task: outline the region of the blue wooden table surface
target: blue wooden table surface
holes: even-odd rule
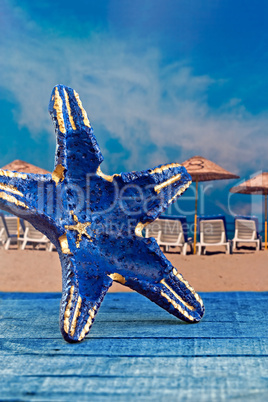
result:
[[[0,373],[0,401],[7,401],[145,401],[223,401],[227,400],[250,401],[268,401],[268,334],[267,327],[268,293],[235,292],[237,293],[201,293],[206,307],[205,317],[200,323],[191,325],[181,322],[145,298],[135,293],[110,293],[106,297],[90,333],[85,341],[79,344],[68,344],[62,338],[58,328],[58,320],[59,294],[36,294],[0,293],[0,354],[1,358]]]

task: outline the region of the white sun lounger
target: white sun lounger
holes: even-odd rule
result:
[[[146,226],[145,231],[145,237],[147,238],[151,237],[155,238],[158,244],[159,244],[161,229],[161,224],[160,219],[156,219],[155,221]]]
[[[2,216],[1,218],[0,223],[0,242],[1,246],[4,246],[5,243],[7,238],[6,231],[2,220]]]
[[[25,221],[25,231],[24,236],[22,240],[22,247],[20,247],[24,250],[27,244],[29,243],[33,245],[41,245],[41,244],[45,245],[47,251],[52,251],[51,244],[48,238],[39,231],[32,226],[29,222]]]
[[[9,249],[10,245],[15,244],[19,244],[17,243],[21,241],[21,238],[18,238],[18,218],[13,216],[5,216],[1,213],[0,226],[0,241],[3,246],[4,244],[4,248],[7,250]],[[21,234],[23,234],[23,230],[20,222],[19,230]]]
[[[233,248],[236,249],[238,245],[238,243],[255,243],[256,245],[256,250],[260,250],[261,248],[261,238],[257,236],[257,231],[256,224],[255,220],[245,219],[235,219],[235,234],[233,240]]]
[[[171,247],[180,247],[182,254],[186,255],[188,243],[191,247],[191,243],[186,242],[181,221],[178,219],[157,219],[156,221],[146,227],[146,237],[154,237],[157,241],[160,246],[164,246],[166,252]]]
[[[209,246],[219,247],[220,246],[225,246],[227,254],[230,254],[231,250],[231,246],[227,239],[224,222],[222,219],[210,219],[204,220],[200,219],[200,242],[196,244],[198,250],[198,254],[201,255],[201,253],[206,253],[206,247]]]

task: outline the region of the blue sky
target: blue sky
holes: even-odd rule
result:
[[[23,159],[52,171],[54,160],[55,138],[47,107],[53,86],[60,83],[73,87],[79,93],[90,119],[105,158],[101,169],[108,173],[149,168],[161,163],[180,162],[194,155],[203,155],[244,178],[255,172],[268,169],[267,157],[268,153],[267,130],[268,124],[268,28],[266,20],[268,6],[266,1],[231,0],[138,0],[134,1],[122,0],[104,1],[78,0],[74,2],[67,0],[34,2],[30,0],[0,0],[0,109],[1,141],[0,154],[2,166],[14,159]],[[228,190],[235,182],[216,182],[208,193],[205,213],[219,213],[227,211]],[[249,197],[235,195],[234,205],[242,211],[249,212]],[[260,201],[253,208],[255,213],[261,212]]]

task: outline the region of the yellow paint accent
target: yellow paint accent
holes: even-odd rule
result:
[[[161,173],[166,170],[170,168],[180,167],[181,165],[177,163],[174,163],[165,165],[162,166],[149,171],[150,174],[159,173]]]
[[[185,280],[181,274],[180,275],[176,269],[177,268],[173,268],[173,273],[187,288],[193,294],[196,299],[200,304],[202,306],[203,306],[203,302],[201,298],[195,291],[193,287],[191,287],[187,280]]]
[[[3,192],[0,192],[0,198],[16,205],[24,208],[28,209],[28,207],[24,202],[17,200],[14,196],[7,194]]]
[[[70,230],[77,231],[78,233],[78,237],[76,241],[76,247],[79,248],[80,248],[80,243],[82,239],[82,235],[85,235],[92,243],[92,239],[90,235],[88,234],[86,229],[92,224],[88,222],[83,223],[78,220],[77,216],[73,214],[73,211],[71,211],[71,213],[76,223],[76,225],[65,225],[65,229]]]
[[[162,284],[176,297],[179,301],[189,309],[193,311],[195,310],[194,307],[193,307],[188,303],[183,300],[170,286],[166,283],[164,279],[163,279],[159,282]]]
[[[81,314],[80,309],[82,301],[82,299],[79,295],[75,310],[71,326],[70,333],[72,337],[74,335],[77,323],[77,320],[80,314]]]
[[[181,178],[181,174],[178,174],[169,179],[165,181],[160,184],[155,186],[154,189],[156,192],[157,193],[159,194],[162,189],[176,182]]]
[[[14,186],[1,183],[0,184],[0,189],[23,197],[25,195],[22,193],[15,187]]]
[[[100,166],[99,166],[97,170],[96,174],[101,177],[105,180],[111,182],[113,182],[114,177],[117,177],[121,175],[119,174],[115,174],[111,176],[112,175],[107,175],[102,172]]]
[[[173,306],[176,309],[183,315],[187,318],[192,321],[194,321],[194,318],[185,310],[178,304],[165,293],[162,290],[161,292],[161,296],[165,297]]]
[[[59,182],[64,180],[64,174],[65,168],[60,164],[58,164],[55,168],[52,174],[52,178],[54,182],[55,180],[56,186],[60,183]]]
[[[96,174],[101,177],[105,180],[111,182],[113,181],[113,176],[107,175],[102,172],[100,168],[100,165],[97,170]]]
[[[71,111],[69,100],[69,98],[68,94],[64,88],[63,92],[64,91],[65,98],[68,114],[71,125],[74,131],[75,129],[76,131],[76,127],[72,116]]]
[[[68,255],[72,254],[69,248],[68,241],[66,233],[64,234],[63,235],[59,237],[59,240],[61,248],[63,254],[68,254]]]
[[[56,110],[58,125],[59,125],[59,129],[62,133],[66,133],[66,131],[64,121],[62,108],[63,104],[62,100],[59,94],[58,88],[56,86],[55,90],[55,94],[54,109]]]
[[[97,309],[95,305],[92,310],[91,308],[88,313],[89,315],[89,317],[85,326],[81,332],[80,336],[78,340],[81,341],[89,331],[90,328],[92,324],[92,321],[95,315],[96,315]]]
[[[90,328],[92,324],[92,320],[93,319],[89,318],[85,326],[81,332],[81,333],[78,340],[80,341],[84,339],[85,335],[88,333]]]
[[[126,283],[126,279],[121,275],[117,273],[115,273],[107,275],[112,279],[122,284],[125,284]]]
[[[23,173],[14,172],[7,170],[0,169],[0,176],[3,176],[12,178],[16,178],[27,179],[27,174]]]
[[[194,295],[195,291],[190,285],[187,280],[185,280],[181,274],[175,269],[177,268],[173,268],[173,273],[183,284],[184,282],[184,285],[191,291]]]
[[[152,222],[148,222],[144,223],[140,222],[136,225],[135,230],[135,235],[139,237],[143,237],[142,232],[145,227]]]
[[[192,182],[191,181],[187,183],[182,187],[180,189],[168,202],[169,203],[173,202],[173,200],[177,198],[180,195],[190,186]]]
[[[72,299],[74,291],[74,286],[71,286],[69,298],[66,309],[65,308],[64,319],[64,330],[67,335],[69,331],[69,324],[70,326],[69,320],[71,312],[70,314],[70,312],[72,305]]]
[[[87,116],[86,112],[83,107],[82,104],[82,103],[77,92],[75,91],[74,90],[74,94],[77,101],[78,105],[80,108],[82,113],[85,126],[89,127],[90,129],[91,127],[91,126]]]

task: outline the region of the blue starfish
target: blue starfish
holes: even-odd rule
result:
[[[0,207],[5,210],[27,220],[37,229],[46,235],[55,246],[59,254],[62,267],[62,277],[63,287],[60,312],[60,329],[65,340],[69,342],[81,341],[89,331],[102,301],[113,281],[120,282],[145,296],[178,318],[190,323],[198,322],[205,312],[201,298],[172,265],[161,251],[155,239],[143,237],[142,232],[144,227],[155,220],[191,183],[191,178],[185,168],[176,163],[161,166],[145,171],[116,174],[112,176],[105,175],[100,168],[103,158],[87,116],[78,95],[73,89],[58,84],[53,90],[49,106],[49,111],[55,126],[57,143],[54,173],[45,175],[29,174],[0,170]]]

